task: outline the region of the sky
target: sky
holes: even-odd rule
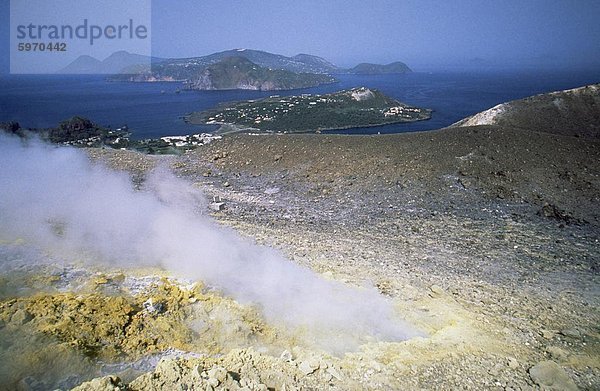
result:
[[[302,53],[318,55],[340,66],[349,67],[361,62],[387,63],[402,60],[414,69],[450,68],[459,66],[476,67],[536,67],[586,68],[600,66],[600,0],[368,0],[293,0],[151,0],[151,39],[152,55],[159,57],[184,57],[199,56],[234,48],[258,49],[289,56]],[[8,54],[10,29],[9,0],[0,0],[0,50]],[[8,70],[8,56],[0,56],[2,69]],[[22,3],[29,0],[10,0]],[[105,9],[108,16],[112,10]]]

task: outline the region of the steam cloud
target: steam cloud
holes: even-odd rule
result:
[[[326,280],[310,270],[291,262],[272,249],[254,244],[198,212],[206,207],[204,198],[197,189],[163,169],[149,173],[142,190],[135,190],[128,175],[110,170],[103,165],[91,163],[82,151],[71,148],[50,146],[37,141],[24,142],[12,137],[0,136],[0,239],[10,240],[23,239],[28,244],[60,254],[85,254],[87,258],[119,266],[160,266],[175,274],[204,282],[232,296],[241,303],[257,305],[268,320],[304,328],[316,339],[337,350],[352,347],[346,344],[368,335],[387,340],[402,340],[415,335],[413,330],[394,316],[392,304],[373,289],[355,289],[340,283]]]

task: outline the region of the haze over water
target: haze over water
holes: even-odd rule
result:
[[[308,0],[299,2],[220,0],[178,0],[151,0],[152,21],[150,30],[152,38],[152,55],[161,58],[194,57],[234,48],[256,49],[291,56],[303,52],[323,57],[339,66],[351,67],[360,62],[388,63],[402,60],[416,71],[451,69],[458,67],[509,69],[598,69],[600,64],[600,23],[600,2],[591,0],[505,0],[493,1],[467,0],[378,0],[366,2],[361,0]],[[0,51],[8,53],[10,20],[8,0],[0,3]],[[115,19],[109,6],[98,10],[97,19]],[[0,70],[8,71],[8,56],[0,56]],[[94,57],[102,59],[112,54],[95,48]],[[46,2],[47,14],[53,14],[52,2]],[[67,18],[77,14],[77,6],[69,9],[71,15],[62,15]],[[57,58],[50,56],[48,63]]]

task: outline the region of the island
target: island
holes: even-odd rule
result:
[[[412,71],[405,63],[399,61],[384,65],[380,64],[365,63],[361,63],[354,67],[348,70],[348,73],[354,74],[365,75],[390,74],[398,74],[411,73]]]
[[[373,75],[382,74],[401,74],[413,72],[405,63],[398,61],[386,64],[361,63],[352,68],[341,68],[321,57],[308,54],[300,54],[290,57],[258,50],[244,49],[233,49],[198,57],[165,59],[138,55],[123,51],[115,52],[102,61],[89,56],[81,56],[59,73],[95,73],[110,74],[108,81],[133,82],[171,82],[184,83],[187,89],[204,90],[238,89],[279,90],[306,88],[336,82],[332,75],[341,74]]]
[[[185,117],[186,121],[193,124],[218,124],[222,125],[218,133],[252,130],[267,132],[317,132],[328,130],[378,126],[395,123],[410,122],[430,119],[432,110],[410,106],[387,96],[375,89],[360,87],[328,94],[320,95],[305,94],[298,96],[281,97],[277,95],[268,98],[227,104],[212,110],[192,113]]]
[[[107,80],[114,81],[139,82],[179,82],[184,84],[184,89],[191,90],[222,90],[239,89],[262,90],[287,90],[313,87],[325,84],[333,83],[338,80],[329,75],[339,69],[320,57],[304,54],[300,54],[294,57],[287,57],[259,51],[237,49],[202,57],[181,59],[165,59],[153,61],[151,65],[131,65],[110,76]]]

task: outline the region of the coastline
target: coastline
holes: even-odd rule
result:
[[[222,135],[221,131],[221,127],[226,126],[236,128],[238,129],[234,132],[253,131],[269,134],[273,133],[292,134],[307,134],[350,129],[363,128],[373,128],[403,123],[410,123],[422,121],[427,121],[432,118],[422,119],[403,120],[378,124],[356,125],[350,125],[342,127],[322,128],[290,131],[288,130],[281,131],[265,130],[250,127],[246,127],[233,123],[227,123],[215,122],[211,123],[201,122],[191,122],[186,119],[186,115],[184,118],[185,122],[194,125],[218,125],[222,126],[214,133]],[[228,132],[224,134],[235,133],[233,132]],[[364,134],[368,136],[372,134]]]

